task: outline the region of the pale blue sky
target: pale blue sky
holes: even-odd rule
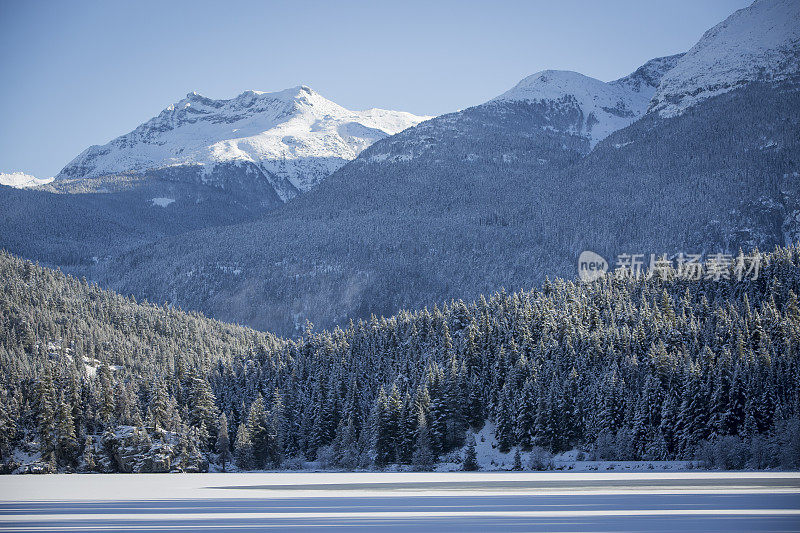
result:
[[[435,115],[482,103],[504,91],[529,74],[548,68],[574,70],[606,81],[623,76],[650,58],[684,51],[693,45],[705,30],[751,2],[746,0],[596,1],[325,1],[113,1],[83,2],[0,0],[0,172],[23,171],[42,177],[51,176],[88,145],[104,143],[130,130],[193,90],[214,98],[228,98],[248,89],[274,91],[303,83],[351,110],[378,107]]]

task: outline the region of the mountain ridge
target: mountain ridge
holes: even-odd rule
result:
[[[245,91],[230,100],[215,100],[193,92],[128,133],[105,144],[90,146],[64,167],[56,177],[56,182],[117,174],[140,175],[161,174],[169,178],[225,187],[221,175],[237,175],[243,180],[261,180],[269,183],[280,200],[284,202],[311,188],[374,142],[426,119],[409,113],[375,109],[353,112],[325,98],[308,87],[301,85],[278,92]]]
[[[756,0],[753,4],[737,11],[704,33],[700,40],[678,60],[674,67],[664,76],[648,111],[655,112],[666,118],[681,114],[700,101],[756,81],[779,82],[800,74],[800,3],[793,0]]]

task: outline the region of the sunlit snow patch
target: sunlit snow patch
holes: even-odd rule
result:
[[[155,198],[154,197],[151,201],[154,206],[166,207],[171,204],[175,202],[175,199],[171,198],[159,197]]]

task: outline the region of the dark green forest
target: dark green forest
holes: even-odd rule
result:
[[[591,283],[549,280],[536,290],[487,295],[474,302],[453,301],[416,311],[352,322],[345,328],[317,332],[309,322],[302,337],[290,340],[175,309],[128,298],[2,252],[0,259],[0,459],[3,471],[188,471],[221,468],[257,469],[296,468],[305,460],[324,459],[326,465],[342,469],[379,468],[397,464],[428,470],[442,454],[461,450],[472,431],[493,422],[500,451],[535,449],[555,453],[576,448],[608,460],[695,460],[711,468],[800,468],[800,247],[791,246],[760,255],[761,267],[758,278],[737,280],[733,271],[719,279],[687,280],[668,270],[661,276],[637,279],[608,276]]]

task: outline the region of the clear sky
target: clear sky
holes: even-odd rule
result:
[[[72,1],[0,0],[0,172],[24,171],[39,177],[51,177],[82,150],[128,132],[192,90],[213,98],[230,98],[247,89],[274,91],[304,83],[335,102],[352,109],[379,107],[435,115],[479,104],[507,90],[525,76],[547,68],[573,70],[607,81],[626,75],[648,59],[690,49],[704,31],[750,2],[746,0],[594,1],[483,1],[455,0],[347,1],[246,1]]]

